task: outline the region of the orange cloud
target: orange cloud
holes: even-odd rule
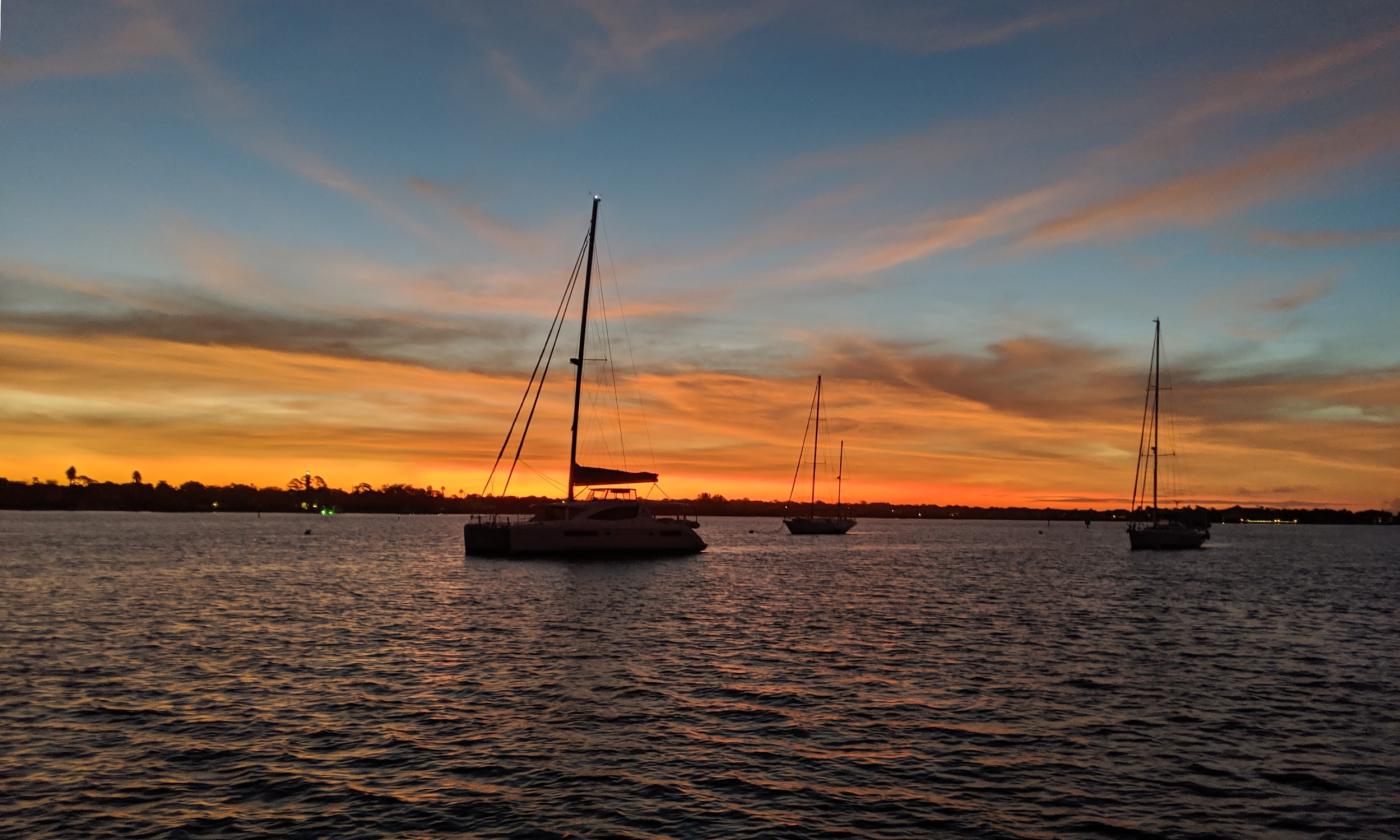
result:
[[[153,479],[280,484],[309,466],[335,484],[408,482],[479,491],[525,384],[522,377],[283,350],[237,348],[128,337],[35,336],[0,332],[0,475],[55,477],[71,462],[96,478],[124,478],[134,468]],[[1102,349],[1022,337],[995,344],[985,355],[940,353],[924,348],[851,340],[805,362],[827,374],[829,440],[846,442],[848,499],[1035,505],[1057,498],[1123,499],[1135,457],[1142,384],[1137,362]],[[1367,506],[1400,484],[1400,370],[1241,376],[1212,381],[1189,369],[1178,373],[1171,396],[1179,439],[1170,445],[1189,498],[1229,498],[1240,488],[1314,487],[1311,498]],[[643,373],[620,383],[619,401],[593,376],[586,390],[581,461],[620,465],[617,428],[625,430],[628,465],[659,470],[664,490],[675,497],[713,491],[730,496],[786,498],[810,398],[811,379],[805,374],[733,374],[693,369]],[[511,491],[555,494],[566,461],[569,400],[566,365],[554,370]],[[835,470],[828,452],[823,487]]]

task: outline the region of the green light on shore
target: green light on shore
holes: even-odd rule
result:
[[[322,508],[319,513],[323,516],[331,516],[335,515],[335,511],[331,508]]]

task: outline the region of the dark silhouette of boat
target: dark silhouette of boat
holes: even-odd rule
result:
[[[492,470],[493,478],[533,389],[534,398],[519,437],[506,486],[520,456],[548,366],[547,362],[559,337],[579,271],[579,262],[585,263],[577,357],[570,360],[576,366],[574,388],[567,495],[563,500],[540,507],[527,521],[512,521],[498,517],[484,518],[464,525],[465,552],[469,556],[589,556],[694,554],[707,548],[696,532],[700,522],[684,516],[660,516],[629,485],[657,482],[658,474],[578,465],[578,432],[599,198],[594,196],[586,242],[586,262],[580,252],[528,386]],[[590,488],[587,499],[576,498],[577,488]]]
[[[822,377],[818,375],[813,400],[813,412],[809,412],[808,424],[799,456],[798,465],[795,471],[792,489],[795,489],[796,478],[801,469],[802,456],[805,452],[807,432],[811,432],[813,441],[812,456],[810,515],[783,519],[791,534],[798,535],[841,535],[846,533],[857,523],[854,519],[840,516],[840,499],[842,475],[844,464],[844,441],[841,441],[838,465],[836,516],[816,516],[816,477],[819,449],[819,438],[821,418],[822,388]],[[789,502],[793,491],[790,489]]]
[[[1127,529],[1132,550],[1165,550],[1200,549],[1210,535],[1208,526],[1167,517],[1159,507],[1158,487],[1161,397],[1161,332],[1160,319],[1154,319],[1154,339],[1146,393],[1132,498],[1130,520]],[[1151,486],[1151,507],[1145,508],[1149,478]]]

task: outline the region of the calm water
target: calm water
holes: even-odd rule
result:
[[[460,518],[0,513],[0,836],[309,834],[319,836],[514,834],[537,836],[1004,836],[1397,835],[1400,821],[1400,528],[1222,526],[1206,552],[1177,556],[1130,555],[1121,529],[1111,525],[865,521],[847,538],[789,538],[775,520],[707,519],[702,532],[713,547],[697,559],[588,563],[463,560]]]

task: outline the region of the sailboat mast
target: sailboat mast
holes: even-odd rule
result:
[[[1152,436],[1153,484],[1153,516],[1154,524],[1158,516],[1158,469],[1160,456],[1159,451],[1159,419],[1160,397],[1160,319],[1153,319],[1155,324],[1153,361],[1154,371],[1153,402],[1152,419],[1153,423]]]
[[[577,444],[586,337],[587,320],[591,285],[591,274],[594,261],[594,249],[598,208],[600,199],[596,194],[593,198],[587,248],[587,254],[577,357],[570,360],[576,367],[576,377],[572,417],[567,501],[573,502],[575,494],[574,472],[577,461]]]
[[[811,488],[811,506],[812,516],[815,517],[815,489],[817,469],[818,445],[821,417],[820,419],[821,401],[822,380],[820,374],[817,379],[816,392],[816,410],[813,443],[813,454]]]
[[[844,462],[844,440],[840,441],[838,464],[837,484],[838,486],[836,503],[837,507],[837,512],[839,515],[841,502],[841,485]]]

